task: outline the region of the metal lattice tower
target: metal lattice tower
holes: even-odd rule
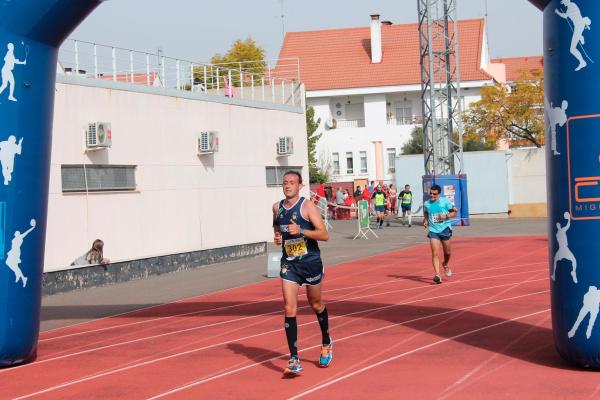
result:
[[[419,19],[420,59],[422,84],[421,93],[423,112],[423,120],[425,173],[429,175],[462,174],[463,168],[462,133],[459,55],[458,48],[458,22],[456,18],[456,0],[417,0]]]

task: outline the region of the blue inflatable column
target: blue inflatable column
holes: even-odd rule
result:
[[[38,338],[46,223],[54,94],[58,47],[77,25],[96,7],[100,4],[101,0],[20,0],[0,2],[0,161],[2,175],[0,179],[0,366],[12,365],[26,361],[35,356]]]
[[[549,252],[553,334],[556,347],[563,358],[584,367],[600,368],[600,321],[596,319],[600,308],[600,257],[598,252],[600,237],[600,2],[584,0],[532,0],[544,13],[545,132],[547,176]]]

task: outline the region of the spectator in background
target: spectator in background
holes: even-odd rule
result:
[[[397,214],[396,206],[397,200],[396,195],[397,197],[397,192],[395,188],[394,188],[392,184],[390,184],[389,187],[389,194],[390,208],[390,212],[393,216]]]
[[[336,204],[339,205],[343,205],[344,201],[344,192],[343,192],[341,187],[338,187],[337,191],[336,192]]]
[[[368,188],[370,193],[373,193],[375,189],[374,182],[375,181],[371,181],[369,186]]]
[[[359,198],[362,196],[362,193],[360,185],[358,186],[357,186],[354,192],[354,197],[358,199]]]
[[[111,263],[109,259],[103,257],[103,249],[104,243],[101,239],[96,239],[93,243],[91,249],[81,256],[72,262],[71,266],[81,265],[102,264],[106,264]]]
[[[325,198],[326,200],[325,188],[323,182],[320,182],[316,190],[317,199],[315,200],[319,201],[321,198]]]

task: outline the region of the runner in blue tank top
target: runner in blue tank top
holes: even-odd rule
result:
[[[440,274],[440,258],[442,251],[444,259],[442,266],[447,277],[452,275],[449,265],[451,254],[451,249],[450,240],[452,236],[452,226],[450,220],[457,215],[457,211],[453,204],[445,197],[440,197],[441,189],[440,185],[433,185],[429,191],[430,199],[424,203],[424,226],[428,231],[428,236],[432,253],[432,261],[435,274],[432,280],[437,284],[443,283]]]
[[[284,371],[284,375],[299,375],[302,371],[301,363],[298,357],[297,338],[297,297],[300,286],[307,285],[307,300],[316,314],[322,333],[322,343],[319,367],[328,367],[332,361],[333,351],[333,342],[329,336],[328,315],[327,309],[322,300],[322,282],[324,271],[317,240],[327,241],[329,236],[322,219],[319,209],[311,202],[299,197],[299,192],[302,187],[302,176],[296,171],[287,171],[283,177],[283,191],[286,198],[273,205],[274,242],[282,247],[282,254],[280,275],[285,306],[285,331],[291,358]]]

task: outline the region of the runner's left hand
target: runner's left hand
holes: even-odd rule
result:
[[[293,220],[291,220],[289,225],[288,226],[288,232],[292,235],[299,235],[300,233],[300,226]]]

